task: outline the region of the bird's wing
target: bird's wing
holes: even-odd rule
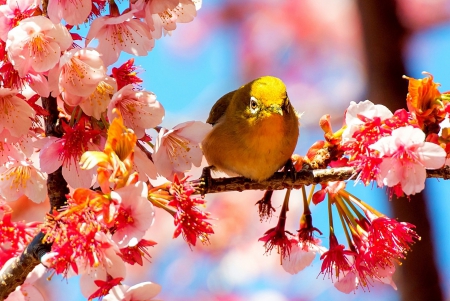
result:
[[[217,123],[222,116],[224,115],[226,110],[230,103],[233,96],[236,91],[236,90],[228,93],[221,97],[214,105],[211,110],[208,118],[206,122],[213,125]]]

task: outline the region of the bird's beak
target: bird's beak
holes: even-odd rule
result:
[[[283,110],[281,106],[275,104],[271,104],[273,105],[270,105],[270,111],[273,113],[279,114],[279,115],[283,116]]]

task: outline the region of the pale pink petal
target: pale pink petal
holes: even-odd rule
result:
[[[127,287],[126,287],[122,285],[115,285],[110,291],[102,300],[105,301],[128,301],[131,299],[126,299],[125,296],[125,294]]]
[[[405,126],[407,127],[403,127],[393,130],[392,133],[392,137],[396,137],[398,145],[410,146],[423,143],[425,139],[425,133],[421,130],[417,128],[415,128],[411,126]]]
[[[402,164],[397,161],[396,159],[392,158],[384,158],[381,164],[380,165],[380,175],[379,175],[383,180],[382,179],[383,184],[389,186],[387,187],[392,187],[398,184],[401,180],[403,175]]]
[[[48,141],[39,153],[40,163],[40,167],[42,171],[48,173],[52,173],[58,169],[62,164],[62,160],[60,160],[60,153],[61,153],[64,141],[55,137],[48,137],[43,139],[49,140]]]
[[[334,284],[335,288],[344,293],[348,294],[354,291],[357,287],[359,282],[354,272],[348,272],[345,276],[339,279]]]
[[[150,300],[154,297],[159,294],[161,290],[161,286],[157,284],[150,282],[144,282],[135,285],[129,288],[125,294],[125,299],[132,300],[139,300],[143,301]]]
[[[30,80],[29,81],[29,85],[31,89],[32,89],[38,94],[42,97],[48,97],[50,93],[50,87],[47,78],[43,75],[38,73],[34,73],[30,71],[27,76]]]
[[[311,251],[307,251],[302,248],[297,244],[292,244],[290,255],[282,259],[282,266],[285,271],[293,275],[298,273],[311,264],[315,257],[316,253]]]
[[[78,166],[78,162],[73,162],[68,166],[64,164],[62,168],[62,174],[64,178],[67,182],[70,187],[75,188],[81,188],[79,187],[87,188],[91,187],[95,181],[96,169],[82,169]]]
[[[420,162],[428,169],[436,169],[440,168],[444,165],[446,157],[446,153],[444,149],[438,145],[426,141],[423,145],[418,147],[417,150],[419,157]]]
[[[80,279],[80,288],[81,292],[85,298],[87,298],[91,295],[96,291],[97,291],[99,287],[93,282],[96,280],[101,280],[106,281],[107,279],[107,274],[106,270],[102,267],[98,267],[100,268],[91,269],[88,273],[82,273]]]
[[[33,108],[23,99],[16,96],[18,91],[5,88],[0,88],[0,133],[6,128],[12,136],[16,137],[20,137],[27,134],[32,124],[32,120],[31,119],[35,117],[35,112]]]
[[[92,8],[92,0],[49,0],[48,7],[48,14],[50,19],[55,23],[59,23],[63,19],[69,24],[73,25],[77,25],[85,22]]]
[[[426,172],[425,168],[419,164],[414,164],[413,163],[404,165],[403,175],[400,183],[403,191],[406,195],[410,195],[421,192],[425,188]]]
[[[212,130],[212,126],[209,124],[199,121],[187,121],[189,122],[182,123],[178,125],[173,128],[174,131],[178,131],[178,135],[182,136],[186,138],[195,143],[199,143],[202,142],[206,135]]]
[[[157,178],[157,171],[155,165],[139,147],[135,146],[134,151],[134,163],[133,168],[138,172],[140,180],[146,181],[146,178],[155,179]]]

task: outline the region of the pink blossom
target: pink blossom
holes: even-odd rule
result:
[[[101,114],[105,112],[111,100],[111,96],[117,91],[117,84],[114,78],[107,76],[98,84],[96,88],[92,94],[86,97],[70,95],[71,94],[65,94],[65,99],[66,103],[78,103],[83,111],[87,116],[91,116],[99,120],[101,119]]]
[[[342,143],[353,140],[353,134],[364,122],[358,116],[360,115],[372,119],[375,117],[379,117],[383,119],[389,118],[393,116],[392,112],[386,107],[382,105],[375,105],[368,100],[364,100],[366,101],[356,103],[352,101],[345,114],[345,122],[346,126],[347,126],[342,135]]]
[[[139,147],[135,146],[134,151],[134,164],[133,168],[138,172],[140,180],[141,179],[148,179],[146,178],[155,179],[157,178],[157,173],[155,165]]]
[[[290,256],[282,258],[282,266],[285,271],[293,275],[298,273],[311,264],[315,257],[317,253],[322,254],[327,250],[317,244],[321,242],[319,240],[315,240],[316,244],[308,242],[299,242],[293,238],[292,242],[292,246],[290,252]]]
[[[67,49],[72,45],[73,41],[67,29],[61,24],[54,24],[47,18],[43,16],[34,16],[21,21],[18,26],[9,31],[6,43],[6,50],[8,54],[8,58],[18,72],[20,77],[25,77],[30,70],[37,72],[45,72],[53,68],[58,62],[60,58],[61,52]]]
[[[85,130],[85,122],[80,122],[73,128],[63,123],[63,127],[65,131],[65,135],[61,138],[51,137],[46,138],[47,142],[40,151],[40,162],[42,171],[50,174],[62,166],[62,172],[63,176],[69,185],[74,188],[83,187],[90,187],[93,183],[95,174],[95,170],[89,170],[81,169],[78,164],[82,154],[86,151],[91,150],[98,150],[97,146],[91,142],[91,139],[98,134],[98,131],[92,130]]]
[[[168,33],[176,29],[176,23],[184,23],[191,22],[197,14],[197,10],[201,7],[201,2],[197,1],[194,2],[190,0],[157,0],[153,1],[136,1],[135,7],[139,10],[136,14],[136,16],[144,18],[146,22],[151,29],[151,33],[153,38],[157,39],[161,38],[163,32]]]
[[[101,81],[105,79],[107,73],[100,55],[96,50],[88,48],[77,49],[79,48],[65,52],[62,56],[58,66],[57,66],[49,72],[49,83],[51,86],[52,95],[57,96],[61,93],[63,93],[62,98],[71,106],[77,106],[82,99],[73,97],[74,96],[88,97],[95,91]],[[74,102],[69,101],[74,100]]]
[[[27,134],[29,130],[32,125],[32,120],[35,116],[35,112],[27,102],[23,98],[18,92],[17,90],[13,90],[0,87],[0,132],[6,129],[13,137],[20,137]]]
[[[98,39],[98,44],[97,48],[100,53],[102,53],[102,58],[106,66],[108,66],[116,62],[119,57],[121,51],[123,51],[136,56],[146,56],[148,51],[150,51],[154,46],[154,40],[150,34],[150,30],[146,24],[138,19],[133,18],[134,11],[130,11],[117,17],[115,16],[105,16],[95,19],[92,23],[86,39],[86,46],[95,38]]]
[[[105,301],[147,301],[154,300],[153,298],[160,293],[161,289],[160,285],[150,282],[144,282],[135,285],[131,287],[124,285],[118,285],[114,287],[110,290],[109,294],[102,299]]]
[[[153,128],[160,124],[164,116],[165,111],[161,104],[156,99],[156,95],[151,92],[143,91],[136,91],[131,83],[114,94],[108,107],[108,118],[111,122],[115,116],[112,109],[117,108],[120,112],[123,118],[124,124],[127,127],[131,128],[135,133],[138,139],[142,138],[145,133],[145,129]]]
[[[3,41],[7,41],[8,32],[19,23],[19,21],[32,16],[36,11],[40,2],[36,0],[7,0],[5,4],[0,6],[0,37]]]
[[[192,165],[196,166],[200,166],[202,158],[202,151],[200,147],[200,143],[211,129],[211,126],[199,121],[187,121],[189,122],[182,123],[169,130],[162,127],[159,133],[156,142],[155,152],[153,157],[158,173],[168,179],[172,179],[175,174],[182,175],[188,170],[190,170]]]
[[[92,7],[92,0],[49,0],[48,5],[48,15],[51,21],[55,23],[60,23],[63,18],[68,24],[73,25],[77,25],[85,22],[91,11]]]
[[[370,148],[377,150],[380,156],[383,160],[380,166],[380,172],[377,179],[379,185],[383,184],[388,186],[393,187],[400,183],[405,194],[409,195],[417,193],[424,189],[426,174],[426,169],[436,169],[441,167],[445,164],[446,152],[439,146],[429,142],[424,142],[425,138],[425,134],[420,129],[409,126],[396,129],[392,131],[392,136],[383,137],[377,142],[370,146]]]
[[[120,205],[118,213],[113,222],[116,230],[112,238],[115,243],[121,248],[129,246],[135,246],[140,240],[153,223],[154,219],[154,212],[153,205],[148,201],[147,196],[148,190],[146,184],[143,182],[137,182],[136,184],[123,187],[111,192],[111,198],[117,201]]]
[[[44,174],[34,166],[32,161],[28,160],[17,161],[15,160],[10,160],[10,162],[4,166],[0,167],[0,194],[8,201],[12,201],[17,200],[20,196],[25,195],[31,200],[36,203],[40,203],[44,201],[47,195],[46,182],[46,175]]]

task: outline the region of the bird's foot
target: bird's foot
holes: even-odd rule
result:
[[[214,166],[208,166],[203,168],[200,180],[200,183],[199,188],[201,192],[202,197],[203,196],[207,193],[208,193],[211,182],[212,181],[211,170],[214,169]]]
[[[295,183],[297,176],[297,171],[296,169],[293,161],[292,158],[289,158],[287,162],[285,164],[283,168],[284,175],[283,176],[283,182],[285,181],[288,176],[289,176],[293,183]]]
[[[271,199],[273,192],[273,190],[267,190],[264,195],[262,199],[258,201],[255,205],[258,205],[258,211],[260,218],[261,223],[264,220],[268,220],[272,217],[272,213],[276,211],[274,207],[272,205]]]

